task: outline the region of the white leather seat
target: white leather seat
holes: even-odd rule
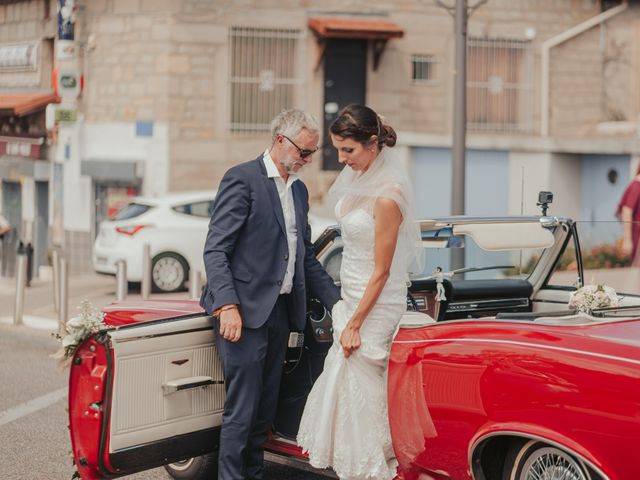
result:
[[[403,314],[399,326],[401,328],[414,328],[423,326],[437,322],[431,316],[421,312],[413,311],[408,311]]]

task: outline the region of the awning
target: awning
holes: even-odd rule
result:
[[[14,94],[0,94],[0,115],[7,116],[24,116],[43,109],[50,103],[59,103],[60,97],[50,93],[16,93]]]
[[[327,41],[334,39],[370,40],[373,45],[373,69],[377,71],[381,56],[385,49],[387,41],[394,38],[401,38],[404,34],[404,30],[396,24],[388,20],[356,18],[330,17],[310,17],[307,24],[317,37],[320,48],[316,68],[317,69],[320,65],[325,52]]]
[[[137,185],[141,183],[141,179],[142,163],[134,160],[112,160],[86,159],[81,161],[81,175],[93,177],[94,181],[109,182],[122,182]]]
[[[401,38],[404,34],[404,30],[396,24],[390,21],[377,19],[347,18],[323,17],[310,17],[308,23],[308,27],[321,39],[334,38],[368,39],[375,40],[388,40],[394,38]]]

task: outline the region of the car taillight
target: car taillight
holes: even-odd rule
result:
[[[134,225],[132,226],[118,227],[115,229],[117,233],[123,234],[129,236],[133,236],[144,228],[150,227],[150,225]]]

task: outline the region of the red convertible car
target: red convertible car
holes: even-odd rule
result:
[[[583,273],[575,224],[569,219],[551,217],[457,218],[422,221],[422,229],[428,264],[423,275],[412,279],[407,310],[391,346],[388,377],[388,405],[394,449],[400,464],[399,478],[410,480],[442,479],[511,480],[634,480],[640,478],[640,313],[640,298],[626,297],[622,306],[583,314],[568,309],[567,302],[574,288],[554,283],[560,256],[573,255],[575,282],[581,285]],[[71,439],[76,468],[83,479],[112,478],[163,465],[174,479],[216,478],[216,452],[225,394],[222,371],[214,345],[211,320],[194,301],[123,302],[105,308],[107,328],[86,340],[76,351],[70,370],[69,409]],[[336,478],[330,470],[319,472],[310,467],[294,440],[306,398],[320,372],[331,341],[330,317],[320,303],[310,299],[304,347],[289,350],[285,364],[277,415],[266,449],[266,459]],[[338,229],[328,229],[316,242],[318,258],[338,283],[341,245]],[[437,265],[443,268],[446,300],[436,301],[436,281],[431,273]]]

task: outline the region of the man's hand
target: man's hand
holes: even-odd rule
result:
[[[240,340],[242,331],[242,319],[238,308],[230,308],[232,309],[227,309],[221,312],[219,316],[220,330],[220,335],[226,340],[232,342],[236,342]]]

